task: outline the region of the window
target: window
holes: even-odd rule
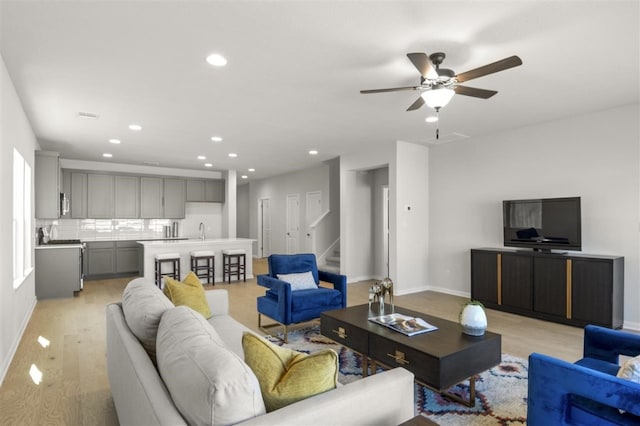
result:
[[[13,252],[14,256],[13,263],[13,284],[14,288],[18,288],[29,274],[32,269],[32,246],[31,229],[32,225],[31,214],[32,210],[31,205],[32,194],[31,167],[14,147],[13,182]]]

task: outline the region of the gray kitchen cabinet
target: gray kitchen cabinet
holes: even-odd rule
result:
[[[70,201],[71,195],[71,172],[64,170],[62,172],[62,177],[61,192],[65,194]],[[70,209],[65,213],[63,215],[62,211],[60,218],[65,219],[71,219],[71,211]]]
[[[87,205],[87,196],[88,186],[87,184],[88,178],[86,173],[71,172],[71,190],[69,195],[70,201],[70,210],[71,218],[76,219],[88,218]]]
[[[186,201],[191,202],[224,202],[225,195],[224,180],[202,179],[188,179],[186,182]]]
[[[91,277],[115,273],[115,249],[114,242],[111,241],[107,242],[91,242],[87,243],[87,251],[88,265],[87,275]]]
[[[116,273],[120,274],[125,273],[137,273],[139,270],[139,251],[138,244],[134,241],[118,241],[116,244]]]
[[[141,177],[140,182],[140,218],[164,218],[163,205],[163,178],[147,177]]]
[[[35,189],[35,217],[41,219],[58,219],[60,215],[60,168],[59,155],[57,152],[45,151],[35,151],[34,185]]]
[[[185,203],[186,187],[184,179],[176,179],[164,178],[164,214],[162,217],[167,218],[176,219],[185,218]]]
[[[107,174],[92,174],[88,174],[87,208],[88,218],[100,218],[109,219],[114,218],[114,176]]]
[[[73,297],[74,291],[79,291],[81,286],[81,258],[79,246],[59,246],[53,248],[49,247],[45,248],[39,248],[35,250],[35,292],[38,300],[54,298],[69,297]]]
[[[138,218],[140,215],[140,178],[136,176],[115,176],[114,179],[115,201],[115,218]]]

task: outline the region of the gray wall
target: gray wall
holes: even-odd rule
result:
[[[640,329],[640,312],[639,233],[640,213],[639,110],[637,104],[518,129],[499,134],[431,147],[429,156],[430,220],[429,284],[431,288],[454,294],[468,295],[470,291],[470,249],[474,247],[502,247],[502,222],[501,201],[505,199],[574,196],[582,197],[582,231],[583,253],[625,256],[625,327]]]
[[[11,236],[13,209],[13,149],[17,149],[34,171],[34,151],[40,149],[14,88],[5,66],[4,61],[0,55],[0,168],[3,172],[3,179],[0,179],[0,198],[4,201],[0,206],[0,228],[7,231],[7,237],[0,239],[0,268],[4,273],[5,279],[0,280],[0,384],[4,378],[36,302],[35,293],[35,271],[29,275],[19,288],[14,290],[12,280],[13,244]]]
[[[329,210],[331,197],[330,190],[330,183],[331,165],[327,163],[310,169],[278,176],[249,183],[249,222],[250,238],[258,239],[258,203],[260,199],[270,198],[271,226],[271,253],[286,253],[286,242],[285,237],[286,229],[286,197],[290,194],[299,194],[300,198],[300,229],[298,242],[301,252],[306,248],[305,234],[306,202],[306,192],[322,191],[322,211]],[[254,253],[258,253],[257,244],[254,243]]]

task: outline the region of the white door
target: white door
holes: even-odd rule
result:
[[[294,254],[299,252],[299,210],[300,198],[299,194],[288,194],[286,200],[286,244],[287,254]]]
[[[310,227],[310,225],[318,219],[322,213],[322,204],[321,191],[315,191],[313,192],[307,192],[306,197],[306,250],[310,253],[315,253],[315,236]]]
[[[389,277],[389,212],[389,190],[388,186],[384,186],[382,199],[383,199],[383,242],[383,256],[386,267],[386,277]]]
[[[259,246],[260,253],[260,257],[268,257],[271,253],[271,229],[270,206],[270,199],[260,199],[260,213],[259,215],[260,219],[259,223],[260,227],[259,233],[260,237]]]

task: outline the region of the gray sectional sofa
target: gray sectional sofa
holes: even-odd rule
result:
[[[123,425],[176,425],[195,424],[302,425],[383,425],[400,424],[414,416],[413,375],[400,367],[365,378],[292,404],[270,413],[265,413],[259,389],[252,373],[243,361],[242,334],[250,330],[229,316],[228,294],[226,290],[206,290],[206,297],[213,314],[208,320],[186,307],[174,307],[154,284],[139,277],[127,285],[122,302],[108,305],[106,309],[107,325],[107,363],[110,385],[119,421]],[[158,368],[144,347],[152,352],[156,349]]]

